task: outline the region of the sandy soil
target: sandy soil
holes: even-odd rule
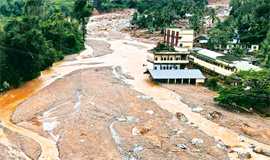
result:
[[[90,46],[93,50],[92,56],[93,55],[94,57],[98,57],[113,53],[113,49],[112,51],[110,48],[111,45],[107,42],[103,40],[96,40],[90,39],[86,39],[85,44]],[[83,57],[86,58],[90,58],[88,57]]]
[[[184,103],[188,104],[188,106],[192,108],[201,107],[205,110],[200,114],[218,124],[225,127],[230,129],[249,138],[251,138],[263,143],[270,145],[270,120],[264,119],[243,109],[237,107],[229,106],[221,106],[214,102],[213,98],[219,96],[214,92],[210,91],[204,87],[188,85],[171,85],[165,84],[164,87],[169,89],[175,92],[180,95],[183,99]],[[219,115],[213,117],[213,120],[209,115],[214,113],[215,111],[219,113]]]
[[[30,98],[20,105],[15,111],[12,117],[12,121],[23,127],[27,128],[57,142],[61,159],[72,159],[79,157],[86,159],[111,159],[132,158],[132,157],[144,159],[177,159],[178,156],[185,159],[195,159],[199,158],[210,159],[229,159],[224,145],[220,149],[215,146],[219,143],[212,138],[208,136],[199,130],[191,127],[186,123],[175,120],[172,120],[173,114],[161,109],[151,100],[140,99],[136,97],[144,94],[133,90],[124,82],[114,77],[112,68],[98,68],[98,72],[96,69],[86,69],[76,71],[53,83]],[[142,126],[150,130],[142,136],[136,136],[132,134],[132,129],[137,126]],[[134,117],[138,119],[138,122],[117,122],[116,118],[123,118],[126,117]],[[199,138],[205,141],[203,146],[196,146],[191,144],[192,138]],[[56,124],[52,130],[44,130],[44,123]],[[144,147],[143,151],[137,153],[132,150],[137,147]],[[185,144],[187,149],[183,150],[176,146],[178,144]],[[113,128],[118,136],[112,134],[110,127],[114,121]],[[147,111],[152,110],[154,114],[150,115]],[[183,134],[177,134],[178,131],[183,131]],[[121,143],[116,143],[118,138]],[[53,139],[54,135],[57,139]]]
[[[3,131],[5,135],[6,135],[10,142],[11,143],[15,146],[18,146],[20,150],[22,150],[26,155],[32,159],[37,160],[39,157],[41,153],[41,148],[38,143],[33,140],[32,139],[21,135],[6,128],[4,128]]]

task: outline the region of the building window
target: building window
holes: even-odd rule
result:
[[[163,61],[163,57],[161,57],[161,61]]]
[[[257,49],[257,47],[255,46],[253,46],[253,49]]]
[[[166,61],[166,57],[165,56],[164,61]]]
[[[184,45],[182,43],[178,45],[181,47]]]
[[[155,65],[154,70],[157,70],[157,67]]]
[[[176,56],[176,60],[179,60],[178,56],[177,58]]]
[[[172,61],[173,59],[171,56],[170,60]]]
[[[244,46],[243,44],[242,48],[246,47]]]
[[[157,59],[159,58],[155,57],[155,61],[159,60]]]

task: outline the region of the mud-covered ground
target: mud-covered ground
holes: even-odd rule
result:
[[[221,106],[214,102],[213,98],[218,96],[217,93],[210,91],[205,87],[188,85],[171,85],[165,84],[164,87],[176,92],[183,98],[184,103],[188,104],[189,107],[193,108],[200,107],[204,109],[204,111],[199,113],[206,118],[211,120],[217,123],[221,126],[223,126],[232,130],[249,138],[251,138],[263,143],[270,145],[270,119],[263,118],[258,116],[238,107],[230,106]]]
[[[20,126],[27,128],[57,142],[61,159],[75,159],[80,156],[83,159],[117,159],[126,158],[157,159],[228,159],[227,152],[225,146],[215,147],[219,143],[199,130],[191,127],[187,123],[174,119],[174,115],[160,108],[151,100],[137,98],[143,94],[131,89],[130,86],[115,77],[113,73],[113,69],[109,67],[104,68],[79,70],[74,72],[55,82],[49,86],[43,89],[29,99],[22,103],[15,111],[11,119],[15,123]],[[195,145],[191,144],[192,138],[199,138],[205,142],[201,145]],[[139,127],[138,129],[144,135],[134,135],[132,132],[134,127]],[[55,124],[53,128],[46,130],[46,123]],[[187,149],[180,149],[176,144],[182,144],[186,145]],[[142,147],[142,150],[136,152],[136,147]],[[125,118],[130,120],[135,122],[126,122]]]

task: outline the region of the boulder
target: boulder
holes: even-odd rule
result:
[[[132,150],[135,152],[139,152],[143,150],[143,147],[137,147]]]
[[[249,159],[251,158],[251,154],[248,152],[243,151],[239,151],[238,154],[239,159],[240,158]]]
[[[190,123],[189,126],[191,126],[191,127],[196,129],[200,127],[196,124],[192,123]]]
[[[187,149],[187,147],[183,144],[177,144],[178,147],[182,149]]]
[[[256,153],[257,153],[270,157],[270,151],[268,151],[259,147],[256,147],[252,150]]]
[[[180,112],[176,112],[176,115],[177,119],[182,121],[183,122],[188,122],[188,120],[184,114]]]
[[[196,112],[199,113],[203,111],[204,111],[204,109],[200,107],[196,107],[198,108],[194,108],[193,107],[192,112]]]
[[[215,111],[209,115],[212,115],[210,116],[214,118],[212,119],[217,119],[221,118],[222,114],[219,112]]]
[[[193,139],[192,140],[192,144],[198,146],[203,144],[205,142],[201,139],[195,138]]]
[[[142,126],[137,126],[132,129],[132,134],[135,135],[142,135],[146,134],[149,130],[149,129]]]

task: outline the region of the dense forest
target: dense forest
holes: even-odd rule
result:
[[[197,31],[197,27],[202,25],[202,22],[203,16],[207,11],[206,5],[208,4],[208,0],[166,0],[155,2],[157,1],[142,0],[140,1],[139,1],[136,7],[138,11],[138,12],[134,14],[136,15],[140,14],[140,16],[135,16],[134,15],[133,20],[137,21],[140,28],[154,28],[155,30],[159,30],[163,31],[162,29],[169,26],[174,22],[177,22],[179,19],[184,18],[186,13],[190,13],[195,15],[190,19],[190,28],[192,28]]]
[[[64,55],[77,53],[84,48],[84,43],[83,39],[86,32],[85,26],[94,7],[85,0],[63,1],[56,0],[50,1],[41,0],[37,1],[27,0],[7,0],[7,3],[2,4],[0,9],[1,13],[0,38],[0,63],[1,67],[0,90],[7,89],[11,86],[18,87],[24,82],[30,80],[39,76],[41,71],[51,67],[54,62],[63,59]],[[68,18],[70,15],[70,21]]]

